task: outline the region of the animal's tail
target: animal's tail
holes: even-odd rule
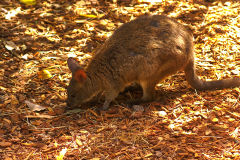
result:
[[[199,79],[199,78],[196,73],[194,63],[192,60],[190,63],[188,63],[184,70],[185,72],[186,78],[189,84],[194,88],[200,90],[215,90],[219,89],[230,88],[239,87],[240,85],[240,78],[236,77],[231,78],[227,79],[219,80],[206,81]]]

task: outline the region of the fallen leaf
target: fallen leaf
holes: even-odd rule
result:
[[[50,119],[55,117],[56,116],[44,115],[27,115],[23,117],[28,118],[43,118]]]
[[[139,112],[143,112],[144,111],[144,107],[140,105],[134,105],[133,107],[134,111]]]
[[[8,147],[12,145],[12,143],[11,142],[7,142],[3,141],[4,142],[0,142],[0,146],[3,147]]]
[[[67,149],[68,148],[65,148],[61,150],[59,155],[57,156],[56,157],[57,160],[63,160],[65,153],[66,155]]]
[[[36,4],[36,0],[21,0],[19,1],[26,5],[35,5]]]
[[[79,144],[77,145],[81,147],[83,144],[80,140],[76,139],[76,143]]]
[[[30,101],[26,100],[25,101],[25,102],[32,112],[33,111],[42,111],[46,109],[46,107],[41,106],[37,104],[31,103]]]
[[[144,158],[148,158],[154,155],[151,153],[148,154],[144,156]]]
[[[14,42],[10,41],[5,41],[4,44],[5,48],[10,51],[15,50],[19,49],[18,48]]]
[[[49,73],[51,72],[46,69],[44,69],[38,72],[38,76],[39,78],[44,80],[47,79],[52,78],[53,77],[51,73]]]
[[[212,122],[218,122],[219,121],[218,118],[214,118],[213,117]]]
[[[161,117],[164,117],[168,114],[164,111],[158,111],[158,115]]]
[[[234,138],[237,138],[239,135],[239,127],[237,127],[234,131],[229,134]]]
[[[15,108],[19,103],[18,99],[15,97],[17,96],[11,95],[11,107]]]
[[[87,18],[100,18],[104,16],[104,14],[95,15],[85,14],[81,14],[79,15]]]

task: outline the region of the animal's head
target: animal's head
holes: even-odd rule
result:
[[[67,62],[69,68],[72,73],[72,78],[67,88],[67,105],[70,106],[74,107],[79,105],[89,100],[90,97],[91,99],[91,90],[89,85],[88,84],[88,78],[86,73],[84,70],[78,63],[74,58],[69,58]]]

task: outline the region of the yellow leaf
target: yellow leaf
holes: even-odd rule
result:
[[[55,146],[57,149],[58,145],[58,144],[55,140],[54,144],[54,148]]]
[[[33,143],[22,143],[22,145],[27,146],[33,146]]]
[[[38,72],[38,76],[39,78],[44,80],[47,79],[51,78],[52,76],[52,75],[48,70],[44,69],[44,70]]]
[[[218,122],[218,118],[214,118],[213,117],[212,122]]]
[[[217,111],[223,110],[222,109],[222,108],[215,106],[213,109]]]
[[[81,14],[79,15],[87,18],[100,18],[104,16],[104,14],[95,15]]]
[[[91,15],[81,14],[79,15],[84,17],[91,18],[97,18],[97,16],[95,15]]]
[[[20,2],[26,5],[35,5],[36,4],[36,0],[20,0]]]
[[[89,133],[89,132],[85,130],[82,130],[78,132],[83,133],[85,133],[83,134]]]
[[[194,154],[195,157],[199,157],[199,154],[197,153]]]
[[[239,88],[235,88],[236,91],[239,92],[240,92],[240,89]]]
[[[233,118],[229,118],[228,121],[231,122],[235,121],[235,119]]]
[[[56,157],[57,160],[63,160],[63,158],[67,151],[67,148],[63,148],[65,149],[61,149],[63,150],[59,152],[61,153],[57,156]]]
[[[145,2],[152,3],[157,3],[158,2],[159,3],[163,1],[161,0],[138,0],[138,3],[147,3]]]
[[[78,146],[82,146],[83,144],[80,140],[76,139],[76,144],[77,142]]]
[[[153,154],[151,153],[146,155],[145,154],[145,158],[151,157]]]

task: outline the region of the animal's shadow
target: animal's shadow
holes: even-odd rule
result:
[[[185,88],[187,89],[175,90],[168,90],[160,89],[156,90],[156,95],[155,100],[147,102],[145,102],[139,101],[143,93],[141,86],[137,84],[135,84],[128,87],[122,92],[120,92],[120,93],[116,99],[112,102],[109,108],[117,106],[121,106],[130,108],[134,105],[138,105],[147,106],[154,103],[154,105],[159,106],[166,105],[170,105],[172,101],[173,101],[177,98],[180,97],[187,92],[191,91],[192,93],[193,91],[194,90],[187,87]],[[99,109],[101,108],[104,102],[104,95],[98,94],[100,95],[95,96],[92,100],[83,104],[82,104],[80,108],[84,110],[87,109],[94,107],[94,108]],[[70,106],[67,106],[66,110],[74,109]]]

